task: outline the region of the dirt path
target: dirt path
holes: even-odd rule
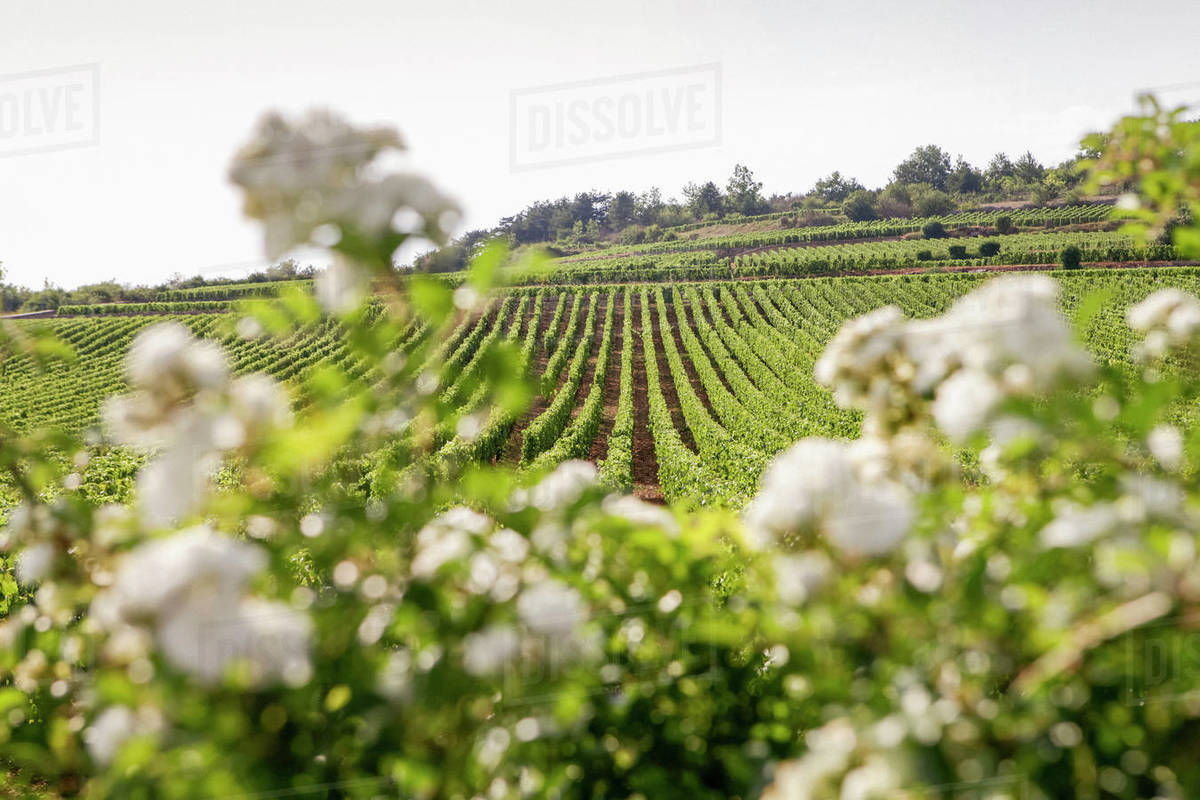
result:
[[[648,501],[661,503],[665,502],[658,479],[658,464],[649,424],[648,382],[645,366],[645,356],[641,330],[644,319],[639,296],[632,297],[634,350],[633,355],[633,384],[634,412],[633,457],[632,471],[635,496]]]
[[[577,389],[570,417],[572,422],[576,419],[580,410],[590,391],[598,364],[599,353],[602,343],[604,320],[607,310],[607,294],[596,294],[594,301],[596,307],[592,335],[592,343],[589,355],[586,362],[584,373]]]

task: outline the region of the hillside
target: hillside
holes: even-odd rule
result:
[[[804,436],[856,436],[858,414],[836,407],[828,390],[813,382],[813,363],[845,320],[892,303],[913,317],[932,317],[986,278],[986,273],[918,275],[560,287],[516,288],[496,297],[479,313],[461,317],[436,350],[448,365],[440,393],[474,421],[469,437],[439,429],[433,459],[467,458],[543,469],[569,458],[586,458],[599,464],[606,480],[652,499],[683,500],[739,507],[754,493],[759,474],[770,457]],[[236,372],[264,371],[290,384],[297,396],[316,368],[339,365],[353,378],[371,382],[382,377],[352,362],[335,321],[308,326],[284,342],[239,337],[232,315],[198,312],[192,314],[20,321],[14,324],[51,330],[76,350],[79,360],[35,376],[28,361],[11,360],[0,377],[0,418],[22,431],[53,424],[79,431],[97,423],[101,400],[124,389],[120,362],[134,334],[153,321],[176,318],[200,336],[213,337],[227,349]],[[1104,313],[1091,318],[1086,340],[1098,358],[1123,362],[1130,356],[1126,328],[1116,324],[1125,306],[1164,286],[1200,289],[1200,270],[1184,267],[1055,272],[1067,311],[1093,291],[1112,292]],[[530,409],[518,419],[492,414],[480,404],[483,392],[475,388],[483,349],[504,339],[520,350],[524,370],[539,389]],[[435,332],[413,327],[395,346],[403,354]]]

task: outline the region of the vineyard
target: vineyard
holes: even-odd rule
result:
[[[436,465],[472,460],[500,462],[539,471],[573,457],[593,460],[610,486],[633,488],[644,497],[739,507],[754,493],[758,476],[769,459],[797,439],[808,436],[854,437],[860,424],[857,414],[837,407],[828,391],[813,382],[813,364],[844,321],[884,305],[895,304],[911,317],[932,317],[986,278],[978,274],[927,274],[770,281],[515,288],[456,320],[448,332],[411,325],[393,345],[403,355],[434,335],[443,337],[428,360],[446,362],[439,397],[467,422],[437,430],[431,457]],[[49,329],[76,350],[77,360],[36,376],[29,361],[10,359],[0,375],[0,418],[22,431],[53,423],[78,432],[96,424],[101,400],[124,389],[120,363],[134,334],[161,316],[14,322]],[[318,367],[333,365],[357,380],[376,381],[382,378],[349,357],[337,321],[308,325],[283,343],[238,335],[235,314],[193,313],[173,316],[199,336],[214,338],[228,350],[235,372],[265,371],[298,390]],[[1056,273],[1066,311],[1100,288],[1111,294],[1103,311],[1092,318],[1086,334],[1088,347],[1102,360],[1127,360],[1130,346],[1118,323],[1123,307],[1166,285],[1200,290],[1200,269],[1166,268],[1128,271],[1088,270]],[[519,417],[489,409],[479,378],[488,346],[503,339],[520,353],[520,368],[538,388],[531,407]]]

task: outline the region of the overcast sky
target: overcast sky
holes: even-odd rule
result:
[[[257,229],[240,218],[238,196],[224,178],[229,158],[263,110],[331,106],[358,122],[388,122],[399,127],[412,148],[406,161],[461,200],[470,227],[489,226],[533,200],[580,191],[659,187],[673,196],[687,180],[725,180],[736,162],[748,163],[769,193],[805,190],[834,168],[877,186],[914,146],[934,142],[981,165],[995,152],[1031,150],[1047,163],[1067,157],[1079,136],[1129,111],[1138,89],[1200,81],[1196,44],[1200,7],[1194,0],[986,2],[702,2],[384,2],[380,0],[172,3],[155,0],[4,0],[0,7],[0,136],[0,260],[9,282],[39,287],[45,277],[65,288],[110,277],[129,283],[159,282],[174,273],[235,274],[262,261]],[[619,100],[630,86],[634,96],[682,102],[695,130],[661,137],[648,118],[630,124],[617,159],[599,138],[599,96]],[[583,152],[531,137],[528,99],[548,98],[540,112],[578,98],[595,141]],[[719,68],[606,84],[600,79],[703,66]],[[548,92],[526,91],[575,81],[589,84]],[[62,69],[97,64],[94,88],[89,72]]]

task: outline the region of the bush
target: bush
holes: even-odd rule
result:
[[[627,228],[620,234],[620,239],[623,244],[635,245],[643,243],[646,238],[646,230],[639,226],[634,225]]]
[[[967,248],[963,245],[951,245],[948,249],[949,255],[951,259],[967,259]]]
[[[997,218],[995,225],[997,232],[1001,234],[1007,234],[1012,233],[1015,229],[1011,216],[1004,215]]]
[[[895,218],[907,218],[913,215],[912,206],[900,199],[890,196],[879,197],[879,199],[876,204],[877,213],[879,217],[888,219]]]
[[[943,238],[947,235],[944,225],[938,221],[931,221],[922,226],[922,233],[927,239]]]
[[[1059,255],[1059,262],[1062,268],[1070,270],[1077,269],[1081,266],[1082,252],[1078,246],[1071,245],[1064,248]]]
[[[953,198],[941,190],[931,189],[914,194],[912,205],[914,213],[919,216],[936,216],[951,213],[957,208]]]
[[[928,261],[932,260],[933,256],[931,251],[926,249],[927,250],[921,250],[916,253],[916,259],[919,261]]]
[[[866,221],[876,219],[877,213],[874,203],[874,199],[871,193],[863,190],[853,192],[843,204],[843,213],[852,221]]]
[[[979,253],[981,257],[992,257],[996,255],[1000,252],[1000,243],[993,241],[986,241],[980,245]]]

